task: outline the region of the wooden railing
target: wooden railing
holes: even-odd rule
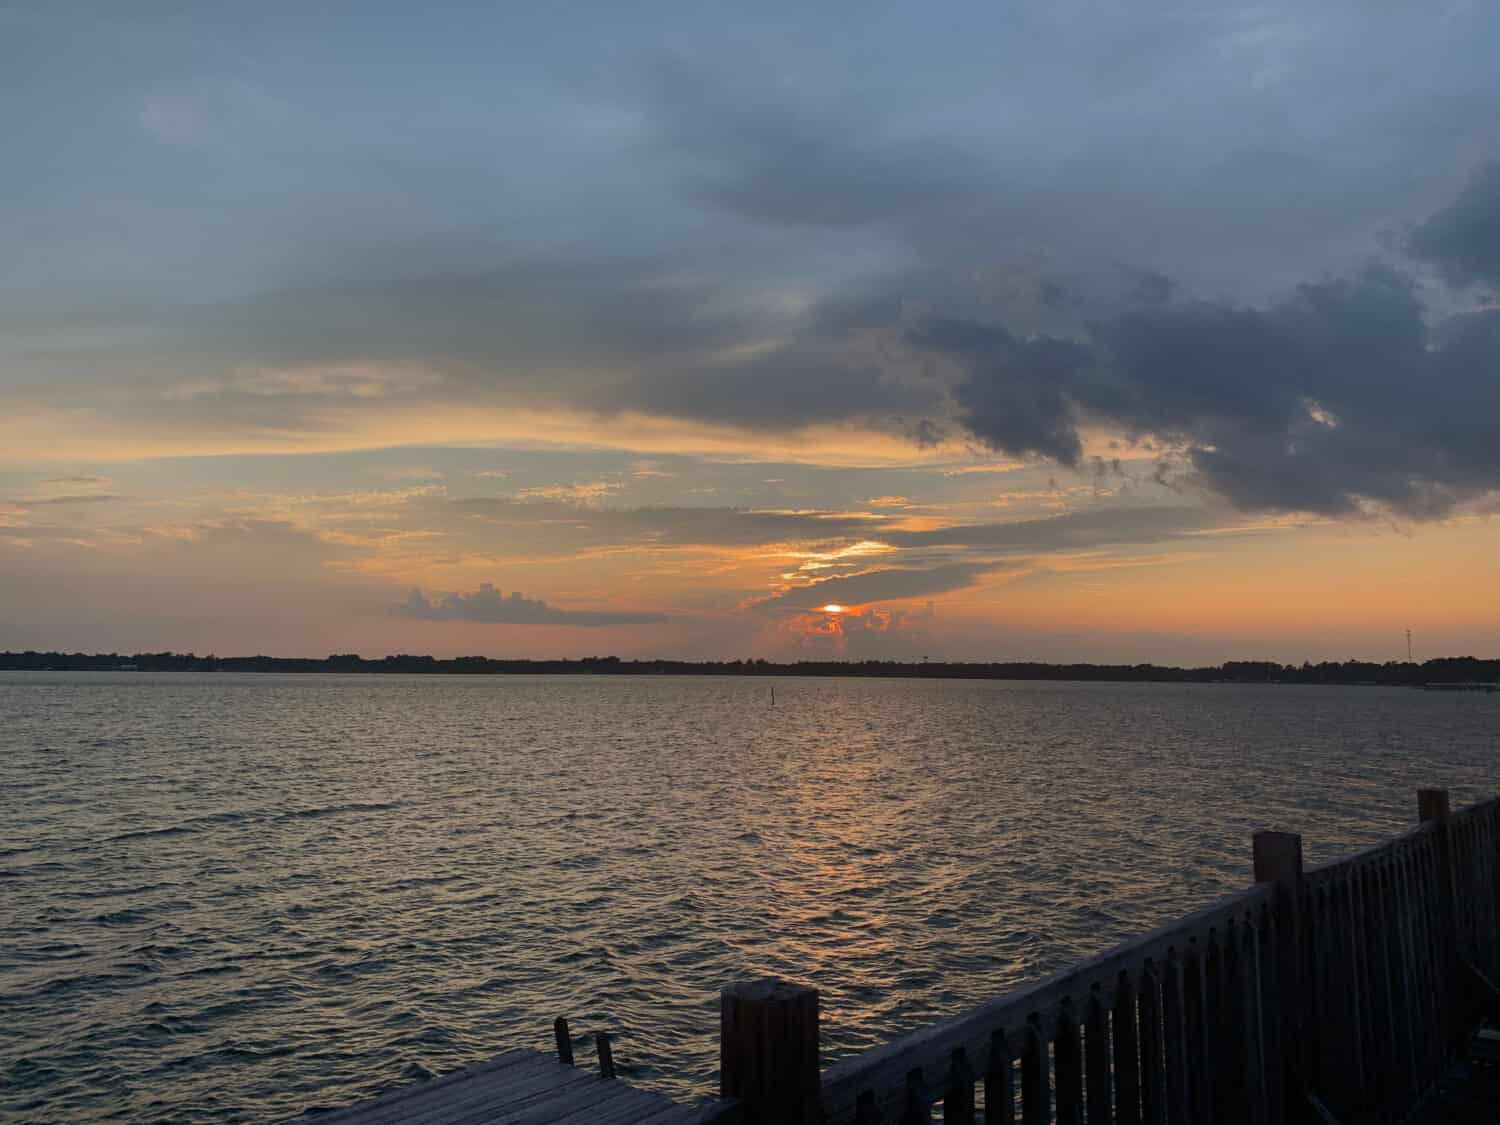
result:
[[[1207,1120],[1210,1105],[1218,1118],[1231,1122],[1243,1107],[1262,1106],[1275,1095],[1274,1076],[1264,1064],[1265,982],[1276,938],[1271,888],[1254,887],[1048,980],[831,1068],[821,1082],[822,1109],[828,1122],[924,1121],[927,1107],[942,1100],[946,1120],[974,1120],[976,1075],[988,1121],[1004,1121],[1017,1104],[1026,1123],[1052,1120],[1079,1120],[1087,1106],[1141,1106],[1119,1120]]]
[[[1500,974],[1500,797],[1449,816],[1446,791],[1419,792],[1419,826],[1399,838],[1328,865],[1304,872],[1300,835],[1267,831],[1254,836],[1255,885],[1115,949],[951,1019],[817,1071],[817,994],[812,988],[762,982],[724,990],[722,1035],[723,1089],[749,1125],[864,1125],[928,1123],[936,1105],[947,1123],[1180,1125],[1399,1122],[1418,1104],[1462,1049],[1482,1006],[1498,999],[1490,982]]]
[[[1449,856],[1453,875],[1455,936],[1460,955],[1492,981],[1500,980],[1500,945],[1495,936],[1500,930],[1500,797],[1458,812],[1447,821]]]

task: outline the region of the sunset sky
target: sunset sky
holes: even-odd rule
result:
[[[4,189],[0,209],[0,649],[533,656],[810,657],[1197,662],[1404,657],[1408,627],[1421,656],[1500,653],[1500,6],[1488,3],[816,3],[355,4],[0,1]]]

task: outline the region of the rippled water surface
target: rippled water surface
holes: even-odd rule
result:
[[[346,1102],[519,1045],[548,1047],[553,1016],[567,1014],[577,1035],[609,1030],[624,1075],[680,1095],[714,1090],[719,985],[743,975],[784,974],[821,988],[826,1061],[959,1010],[1247,883],[1251,831],[1279,826],[1303,831],[1312,862],[1397,832],[1413,821],[1417,785],[1449,785],[1460,804],[1500,789],[1500,697],[1381,689],[778,679],[749,679],[0,674],[0,1115],[25,1120],[272,1120]]]

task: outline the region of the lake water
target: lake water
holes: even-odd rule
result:
[[[683,1096],[715,1090],[718,987],[733,978],[776,973],[821,989],[826,1062],[962,1009],[1248,883],[1251,831],[1272,826],[1302,831],[1312,863],[1391,835],[1412,824],[1418,785],[1450,786],[1459,805],[1500,790],[1500,697],[1384,689],[805,679],[768,679],[0,674],[0,1116],[22,1120],[275,1120],[479,1060],[510,1046],[550,1047],[552,1018],[567,1014],[577,1035],[609,1030],[622,1076]]]

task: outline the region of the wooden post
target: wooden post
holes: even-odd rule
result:
[[[568,1023],[565,1017],[558,1016],[554,1023],[554,1032],[556,1048],[560,1064],[574,1066],[574,1057],[570,1032]]]
[[[1319,1030],[1304,1017],[1306,998],[1302,977],[1302,934],[1300,904],[1303,876],[1302,840],[1300,834],[1263,830],[1253,835],[1253,866],[1255,882],[1273,884],[1274,947],[1269,951],[1274,959],[1274,994],[1262,996],[1269,1010],[1265,1014],[1276,1021],[1267,1048],[1274,1047],[1275,1087],[1273,1097],[1279,1096],[1282,1120],[1295,1121],[1301,1118],[1309,1056],[1317,1048],[1311,1037]],[[1263,988],[1268,978],[1263,974]]]
[[[1446,789],[1418,789],[1418,816],[1420,824],[1430,820],[1447,821],[1450,815],[1450,795]]]
[[[608,1079],[616,1078],[616,1072],[612,1052],[611,1042],[607,1033],[601,1031],[596,1034],[596,1044],[601,1077]]]
[[[1455,886],[1453,849],[1448,827],[1451,812],[1450,795],[1446,789],[1418,789],[1418,818],[1420,823],[1437,822],[1436,840],[1439,870],[1438,905],[1437,964],[1440,976],[1437,1000],[1441,1008],[1440,1017],[1444,1031],[1446,1054],[1457,1054],[1462,1048],[1467,1020],[1458,972],[1461,955],[1456,895],[1462,892]]]
[[[812,1125],[821,1116],[818,1105],[820,1084],[818,993],[815,989],[773,979],[731,983],[721,991],[721,1094],[725,1098],[739,1100],[745,1125]]]

